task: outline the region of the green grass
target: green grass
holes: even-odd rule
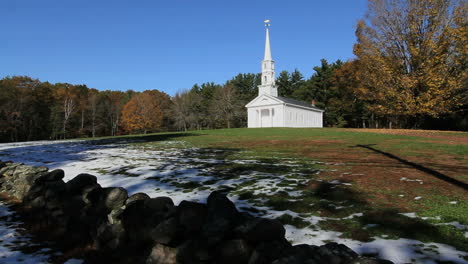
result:
[[[468,251],[465,234],[468,230],[461,230],[449,225],[442,224],[455,221],[468,226],[468,207],[466,191],[458,187],[447,185],[439,188],[439,183],[416,185],[411,189],[401,190],[399,186],[412,183],[399,182],[399,178],[389,180],[400,184],[391,188],[384,183],[372,188],[354,183],[348,186],[326,183],[332,180],[341,180],[340,175],[359,165],[359,159],[368,155],[379,157],[380,153],[358,146],[366,145],[376,150],[391,154],[401,159],[416,162],[424,159],[424,164],[443,164],[447,160],[457,163],[458,167],[468,167],[468,145],[449,144],[442,139],[400,135],[358,132],[339,129],[311,129],[270,128],[266,129],[230,129],[191,131],[187,133],[165,133],[146,135],[139,135],[100,139],[101,142],[124,140],[132,142],[133,147],[145,149],[197,149],[184,152],[185,157],[223,160],[218,164],[203,164],[203,161],[192,163],[193,167],[207,168],[206,175],[214,178],[203,182],[179,182],[171,178],[161,180],[185,191],[222,189],[253,205],[242,209],[260,215],[265,211],[254,208],[267,207],[279,211],[289,210],[301,215],[296,218],[286,213],[277,218],[284,223],[301,228],[309,227],[310,223],[304,219],[311,215],[321,216],[330,219],[319,223],[320,228],[342,232],[344,237],[365,241],[369,241],[376,237],[416,239],[425,242],[437,242],[449,244],[461,250]],[[266,177],[282,178],[278,183],[262,187],[255,184]],[[336,153],[336,162],[343,162],[340,166],[327,163],[327,159],[320,158],[331,152]],[[430,217],[429,219],[409,218],[398,213],[415,212],[422,217]],[[450,175],[461,181],[467,181],[467,172]],[[221,180],[238,180],[235,184],[218,186]],[[467,133],[439,133],[445,135],[453,135],[457,137],[468,137]],[[385,170],[399,170],[398,166],[387,168],[381,163],[382,167],[381,172],[385,176]],[[354,213],[363,213],[363,216],[349,219],[341,219]],[[300,196],[291,196],[290,192],[301,192]],[[423,196],[422,200],[413,200],[414,196]],[[365,176],[370,184],[374,180],[369,176]],[[115,173],[126,175],[124,170]],[[238,160],[257,162],[242,163]],[[459,201],[451,205],[449,201]],[[453,165],[447,164],[447,170]],[[429,175],[427,179],[436,179]],[[439,216],[440,220],[432,219]]]

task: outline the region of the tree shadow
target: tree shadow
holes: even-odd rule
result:
[[[403,238],[417,240],[424,242],[434,242],[447,244],[456,247],[458,250],[467,251],[468,247],[465,240],[455,236],[451,231],[440,229],[438,225],[431,224],[423,219],[415,217],[411,217],[401,214],[398,210],[391,208],[376,208],[371,206],[362,194],[347,187],[338,186],[325,182],[321,182],[311,194],[322,200],[323,199],[334,202],[351,204],[354,212],[354,216],[343,217],[339,218],[331,217],[320,224],[323,229],[336,231],[344,233],[343,238],[349,238],[364,242],[371,242],[377,237],[381,236],[387,239],[396,239]],[[337,210],[326,203],[316,203],[316,210],[320,210],[324,216],[337,215]],[[365,243],[359,249],[359,251],[367,252]],[[419,248],[413,250],[421,250],[424,245],[415,242]],[[360,209],[363,214],[356,214]],[[378,242],[375,246],[379,246]]]
[[[398,161],[406,165],[414,168],[418,170],[427,174],[429,174],[437,178],[453,185],[461,188],[465,190],[468,190],[468,184],[458,180],[450,177],[437,171],[421,165],[422,164],[415,163],[404,159],[390,153],[379,150],[371,146],[376,145],[374,144],[369,144],[367,145],[356,145],[355,147],[365,148],[390,158]]]
[[[38,141],[15,143],[10,143],[0,144],[0,159],[5,161],[10,160],[16,162],[22,162],[29,165],[36,166],[53,166],[58,168],[74,161],[91,161],[97,159],[89,157],[88,151],[104,149],[111,149],[120,147],[120,145],[132,143],[145,143],[165,141],[181,137],[196,136],[201,134],[183,133],[168,133],[166,134],[147,135],[137,136],[128,136],[102,139],[54,141]]]

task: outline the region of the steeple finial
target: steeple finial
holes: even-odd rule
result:
[[[269,28],[271,24],[269,19],[265,20],[264,21],[266,29],[266,33],[265,48],[264,60],[272,60],[270,44],[269,32]]]

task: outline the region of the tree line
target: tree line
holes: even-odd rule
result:
[[[408,128],[468,130],[468,46],[468,5],[465,1],[445,0],[370,0],[366,17],[358,22],[356,32],[357,42],[354,46],[355,59],[344,62],[339,60],[331,63],[323,59],[320,65],[313,67],[314,72],[308,79],[298,70],[280,72],[276,80],[280,96],[288,97],[308,102],[315,101],[317,106],[325,110],[324,125],[336,127]],[[172,97],[158,90],[137,91],[101,91],[82,85],[42,82],[27,76],[6,77],[0,80],[0,142],[85,137],[112,136],[129,133],[142,133],[175,130],[206,129],[244,127],[247,123],[247,112],[244,106],[257,96],[260,74],[242,73],[221,84],[210,82],[194,85],[191,89],[178,92]]]

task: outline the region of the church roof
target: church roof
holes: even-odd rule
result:
[[[264,106],[275,104],[287,104],[293,106],[304,108],[307,108],[311,110],[316,111],[325,112],[324,110],[302,101],[297,100],[289,98],[264,94],[261,94],[247,104],[246,107],[254,107],[261,106],[266,105]],[[270,98],[271,100],[264,103],[261,101],[265,99],[266,98]]]
[[[276,98],[287,104],[296,105],[304,107],[310,108],[321,111],[325,111],[324,110],[314,106],[311,104],[307,103],[303,101],[293,99],[284,97],[277,96],[279,97],[274,97]]]

